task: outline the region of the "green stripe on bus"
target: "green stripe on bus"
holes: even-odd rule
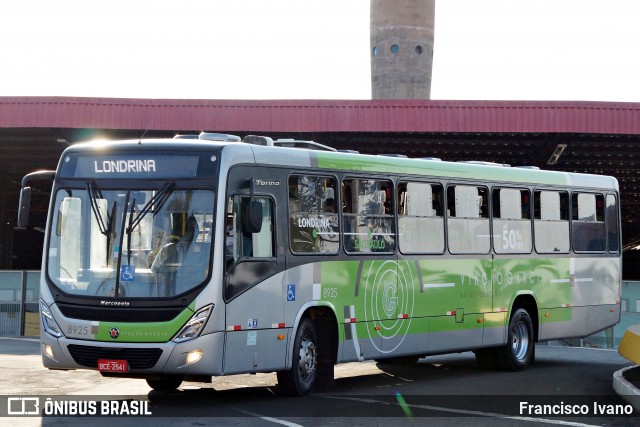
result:
[[[484,166],[465,163],[444,162],[401,158],[367,156],[342,153],[332,153],[314,152],[318,162],[318,167],[323,169],[387,173],[395,173],[409,175],[431,176],[445,178],[455,178],[524,183],[535,183],[549,185],[567,185],[566,174],[559,172],[510,167],[490,166]]]
[[[539,319],[546,322],[571,320],[571,310],[560,309],[572,305],[573,295],[570,280],[570,258],[513,258],[492,260],[488,258],[464,259],[430,257],[419,260],[374,260],[321,262],[321,297],[337,308],[339,318],[344,312],[344,318],[338,321],[347,324],[355,319],[357,332],[384,338],[427,332],[424,321],[428,321],[428,332],[476,329],[495,326],[504,321],[518,295],[532,295],[540,309],[555,308],[562,312],[551,319]],[[340,339],[344,339],[347,332],[340,329]]]
[[[178,316],[170,321],[162,322],[143,322],[139,323],[127,322],[100,322],[96,339],[98,341],[139,343],[160,342],[167,342],[172,339],[175,335],[186,323],[194,313],[194,302],[189,307],[185,308]],[[116,333],[112,329],[117,328],[117,337],[113,337]]]

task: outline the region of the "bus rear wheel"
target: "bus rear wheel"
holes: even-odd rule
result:
[[[159,391],[173,391],[177,389],[181,384],[184,379],[184,375],[165,375],[158,378],[152,379],[146,379],[147,384],[154,390]]]
[[[519,307],[514,313],[510,320],[507,335],[507,342],[504,346],[478,349],[474,351],[477,362],[482,368],[489,369],[500,369],[510,371],[520,371],[525,369],[529,364],[533,363],[535,355],[535,342],[533,324],[530,316],[527,310]]]
[[[513,314],[510,320],[507,335],[507,344],[503,347],[503,351],[500,360],[500,366],[504,369],[511,371],[520,371],[525,369],[534,359],[535,343],[533,324],[529,313],[524,308],[519,308]]]
[[[295,335],[294,348],[292,362],[292,368],[287,371],[281,371],[277,373],[278,385],[278,393],[285,395],[290,395],[299,396],[308,395],[314,388],[318,379],[318,335],[314,324],[310,319],[306,318],[301,321]]]

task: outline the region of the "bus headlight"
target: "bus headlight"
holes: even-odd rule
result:
[[[53,317],[49,309],[44,301],[40,300],[40,307],[41,321],[42,327],[47,333],[56,338],[59,338],[63,336],[62,331]]]
[[[176,343],[184,342],[195,338],[199,336],[207,322],[209,316],[213,309],[213,305],[209,305],[197,311],[181,330],[176,335],[173,340]]]

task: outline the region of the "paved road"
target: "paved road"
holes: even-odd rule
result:
[[[631,364],[614,351],[538,346],[536,365],[523,372],[513,373],[483,370],[477,367],[472,353],[427,357],[414,366],[386,367],[372,362],[345,364],[336,366],[336,383],[334,389],[303,398],[283,398],[275,395],[275,374],[243,375],[213,379],[213,384],[184,383],[179,391],[164,394],[152,391],[143,380],[104,378],[94,371],[48,371],[41,366],[37,340],[0,338],[0,396],[46,397],[98,401],[111,401],[125,406],[130,402],[144,402],[154,417],[103,417],[99,418],[39,417],[15,417],[9,420],[11,425],[38,426],[94,425],[143,426],[194,426],[227,425],[272,426],[277,424],[292,426],[330,425],[334,426],[407,425],[463,426],[564,425],[600,425],[631,426],[640,424],[639,414],[619,417],[593,415],[596,409],[625,408],[625,403],[612,391],[612,373]],[[589,417],[537,415],[519,411],[524,401],[531,405],[579,405],[571,408],[587,409]],[[538,406],[528,409],[534,412]]]

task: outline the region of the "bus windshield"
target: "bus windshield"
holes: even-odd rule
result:
[[[125,298],[171,298],[189,291],[203,283],[209,275],[212,241],[214,193],[209,190],[175,190],[170,182],[154,190],[103,190],[93,182],[82,189],[61,189],[56,192],[47,259],[47,274],[50,281],[61,291],[71,295]]]

